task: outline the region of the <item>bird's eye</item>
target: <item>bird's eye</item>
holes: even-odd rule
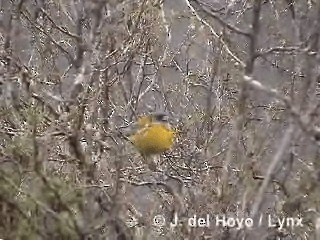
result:
[[[167,114],[163,113],[155,113],[154,115],[153,113],[153,118],[155,121],[162,122],[168,122],[169,120],[169,116]]]
[[[167,115],[158,115],[156,118],[157,121],[162,122],[168,122],[169,118]]]
[[[169,118],[167,115],[163,115],[161,119],[162,121],[167,122],[168,122]]]

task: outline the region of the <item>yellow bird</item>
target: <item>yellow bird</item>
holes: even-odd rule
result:
[[[138,129],[128,138],[141,154],[145,158],[151,155],[159,154],[168,150],[171,148],[174,142],[175,131],[171,127],[168,121],[170,119],[166,113],[162,113],[156,112],[139,118],[136,124]]]

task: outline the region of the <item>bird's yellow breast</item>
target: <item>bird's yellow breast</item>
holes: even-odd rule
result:
[[[167,125],[159,123],[152,123],[154,124],[147,125],[143,128],[130,137],[130,139],[135,147],[144,155],[158,154],[170,149],[173,144],[174,140],[174,132]]]

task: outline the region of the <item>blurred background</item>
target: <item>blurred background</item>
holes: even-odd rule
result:
[[[316,1],[179,0],[171,1],[133,0],[129,1],[105,0],[53,0],[13,1],[1,0],[0,8],[0,238],[7,239],[247,239],[320,239],[320,188],[319,155],[320,125],[319,110],[320,79],[319,58],[320,3]],[[123,132],[135,122],[139,116],[154,111],[168,112],[173,126],[178,132],[173,148],[158,157],[158,171],[152,172],[145,165],[140,154],[123,136]],[[234,225],[219,226],[215,225],[215,215],[236,219],[253,219],[254,227],[237,229]],[[303,219],[303,226],[268,226],[268,215],[274,220],[293,218]],[[210,227],[193,227],[186,224],[191,216],[205,217],[210,214]],[[175,220],[176,215],[183,224],[173,227],[168,223]],[[159,215],[163,217],[160,222],[155,220]]]

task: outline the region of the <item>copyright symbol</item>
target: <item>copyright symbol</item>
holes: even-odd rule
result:
[[[165,225],[165,221],[166,221],[164,217],[165,216],[160,215],[156,215],[153,219],[153,225],[156,226],[161,227]]]

